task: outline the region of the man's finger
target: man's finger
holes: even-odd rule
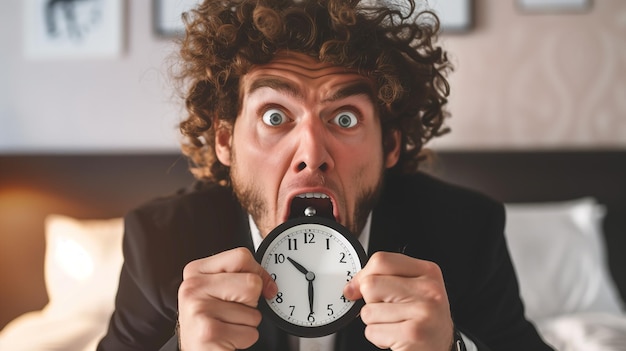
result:
[[[271,298],[275,296],[278,290],[277,286],[269,274],[255,260],[251,252],[245,248],[238,248],[227,251],[202,259],[191,262],[184,268],[183,275],[183,280],[186,280],[193,276],[200,274],[206,275],[218,273],[253,273],[258,275],[262,281],[262,295],[266,298]]]

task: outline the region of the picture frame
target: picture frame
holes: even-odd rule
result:
[[[175,37],[183,35],[184,31],[184,25],[182,21],[182,13],[192,8],[202,0],[153,0],[153,7],[154,29],[158,36],[167,37]]]
[[[24,36],[24,54],[27,59],[104,59],[117,58],[122,54],[124,45],[124,0],[75,0],[61,1],[39,0],[23,0]]]
[[[441,34],[451,34],[468,32],[472,29],[474,20],[473,21],[474,5],[473,0],[429,0],[428,3],[431,9],[436,13],[439,18],[441,27]]]
[[[460,33],[469,31],[473,26],[473,0],[429,0],[430,9],[434,11],[439,17],[442,29],[442,33]],[[154,23],[155,31],[159,36],[170,37],[181,36],[184,32],[184,26],[182,22],[181,14],[199,3],[202,0],[154,0]]]
[[[592,8],[592,0],[517,0],[517,5],[520,10],[529,13],[557,13],[586,12]]]

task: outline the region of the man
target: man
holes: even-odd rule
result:
[[[201,181],[195,187],[171,197],[156,200],[130,213],[126,218],[125,257],[114,315],[98,350],[180,349],[185,350],[307,350],[313,343],[318,350],[462,350],[465,344],[468,350],[549,350],[523,315],[523,308],[503,235],[504,207],[478,194],[451,186],[415,171],[424,142],[441,134],[448,86],[443,74],[449,67],[444,53],[432,43],[436,30],[436,18],[428,14],[413,16],[414,5],[370,8],[356,1],[208,1],[186,16],[187,34],[182,43],[181,79],[186,83],[188,119],[180,125],[188,141],[182,148],[194,163],[193,171]],[[345,298],[366,301],[359,318],[338,333],[315,341],[284,335],[256,310],[259,297],[274,298],[279,287],[253,258],[253,249],[271,230],[314,200],[318,212],[343,224],[368,248],[369,262],[344,289]],[[309,192],[320,199],[300,199]]]

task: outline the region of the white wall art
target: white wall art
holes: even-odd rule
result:
[[[590,9],[591,5],[591,0],[518,0],[518,5],[523,11],[532,12],[581,12]]]
[[[24,46],[25,56],[30,59],[56,59],[113,58],[121,55],[123,48],[123,0],[24,0]]]
[[[155,31],[162,36],[180,36],[184,31],[184,27],[181,16],[183,12],[187,11],[192,8],[200,2],[200,0],[154,0],[154,11],[155,19],[154,17]]]
[[[441,23],[442,33],[452,33],[465,32],[471,29],[473,21],[472,18],[472,0],[428,0],[427,4],[438,16]]]

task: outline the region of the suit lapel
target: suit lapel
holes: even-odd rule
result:
[[[386,195],[380,199],[378,204],[373,211],[372,222],[370,236],[370,241],[368,247],[368,257],[377,251],[396,252],[403,252],[404,245],[403,242],[402,223],[407,218],[403,218],[401,209],[392,201]]]

